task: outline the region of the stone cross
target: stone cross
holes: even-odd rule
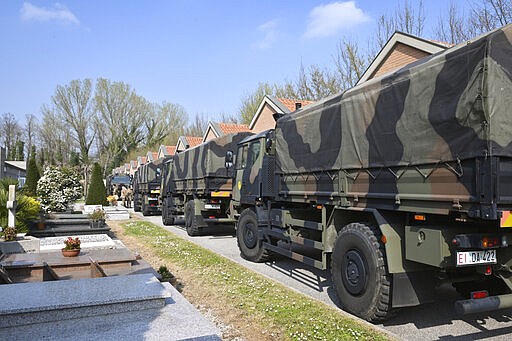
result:
[[[17,204],[15,194],[16,189],[15,185],[9,185],[9,189],[7,205],[6,204],[8,211],[8,227],[15,227],[15,220],[16,206]]]

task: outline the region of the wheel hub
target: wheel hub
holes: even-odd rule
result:
[[[249,223],[245,225],[243,238],[244,236],[244,242],[247,247],[251,249],[255,247],[256,247],[257,242],[255,226],[251,223]]]
[[[345,255],[342,265],[342,279],[345,287],[350,294],[355,295],[360,295],[364,290],[366,286],[367,278],[367,271],[365,266],[365,262],[363,256],[356,250],[349,250]]]

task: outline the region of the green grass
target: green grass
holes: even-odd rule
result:
[[[127,234],[136,237],[166,261],[192,272],[194,277],[201,282],[205,290],[211,292],[223,290],[223,304],[239,311],[248,316],[248,322],[258,324],[265,328],[277,331],[281,338],[292,340],[334,340],[357,339],[386,340],[386,336],[365,325],[344,316],[336,309],[294,291],[265,277],[243,267],[236,263],[181,238],[149,222],[131,222],[123,225]]]

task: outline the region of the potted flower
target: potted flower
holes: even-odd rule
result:
[[[4,240],[7,241],[12,241],[16,240],[17,235],[17,231],[15,227],[8,227],[3,230],[4,234]]]
[[[81,242],[79,238],[77,237],[75,238],[69,237],[63,241],[65,246],[62,250],[62,253],[64,257],[74,257],[79,255]]]
[[[105,221],[105,217],[106,215],[104,210],[102,209],[96,209],[90,214],[89,215],[90,223],[90,227],[93,228],[100,228],[104,225]]]

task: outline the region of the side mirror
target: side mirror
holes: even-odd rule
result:
[[[267,137],[266,139],[265,146],[267,152],[271,151],[273,142],[271,138]]]
[[[225,168],[229,169],[229,168],[233,167],[233,159],[234,157],[233,152],[228,150],[226,153],[225,160]]]

